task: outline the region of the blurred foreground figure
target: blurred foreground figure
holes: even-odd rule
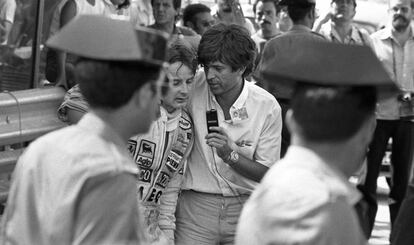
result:
[[[82,118],[78,124],[51,133],[33,142],[19,160],[16,167],[5,213],[2,237],[4,244],[141,244],[145,242],[144,228],[141,223],[136,195],[136,168],[127,150],[127,140],[133,135],[147,132],[152,122],[156,119],[158,110],[160,83],[164,78],[159,73],[164,62],[167,39],[163,36],[147,29],[134,30],[129,22],[102,17],[85,15],[71,22],[47,42],[50,47],[80,56],[75,66],[75,71],[82,93],[88,101],[91,111]]]
[[[292,80],[290,84],[296,84],[292,100],[292,107],[287,111],[286,122],[292,136],[292,140],[285,157],[271,168],[245,205],[241,215],[236,236],[236,244],[270,244],[274,245],[305,244],[332,245],[361,245],[367,243],[353,206],[360,200],[361,194],[348,181],[349,176],[361,167],[376,124],[375,116],[376,94],[376,87],[396,88],[373,53],[369,48],[360,46],[356,47],[338,44],[304,41],[297,52],[293,52],[290,59],[283,60],[277,59],[261,72],[269,81],[280,76]],[[343,57],[339,61],[336,57]],[[354,61],[360,59],[360,63]]]

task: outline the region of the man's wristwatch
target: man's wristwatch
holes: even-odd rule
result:
[[[239,158],[239,154],[236,151],[232,150],[226,159],[226,163],[230,165],[232,165],[238,162]]]

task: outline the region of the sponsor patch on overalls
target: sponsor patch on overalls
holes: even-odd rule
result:
[[[155,152],[156,146],[156,144],[152,142],[145,140],[141,140],[140,146],[139,148],[138,155],[136,161],[139,166],[143,168],[149,168],[152,166]]]
[[[173,151],[171,151],[166,161],[166,165],[169,169],[172,172],[176,172],[178,169],[180,162],[182,158],[182,156]]]
[[[128,151],[130,152],[131,156],[134,156],[136,151],[137,143],[135,140],[128,140]]]
[[[166,173],[165,172],[161,172],[158,176],[156,183],[156,185],[157,185],[163,188],[167,188],[166,187],[170,180],[170,176]]]
[[[179,123],[180,128],[183,128],[181,129],[186,130],[191,129],[192,126],[191,125],[190,120],[189,122],[186,118],[182,117],[181,116]]]

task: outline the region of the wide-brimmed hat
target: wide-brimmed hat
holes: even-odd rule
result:
[[[157,65],[161,65],[165,62],[168,36],[161,32],[144,27],[134,28],[130,22],[126,20],[114,19],[108,17],[97,15],[80,15],[66,25],[58,32],[47,41],[46,45],[51,48],[67,52],[82,57],[100,60],[117,61],[138,61]]]

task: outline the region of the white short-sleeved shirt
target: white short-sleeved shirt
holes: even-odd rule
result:
[[[268,171],[261,183],[246,202],[239,220],[236,238],[236,245],[260,245],[264,244],[283,245],[305,244],[310,245],[365,245],[367,241],[364,236],[357,217],[353,207],[361,197],[360,193],[349,183],[344,175],[324,161],[317,155],[308,149],[297,146],[290,146],[285,157]]]
[[[244,82],[244,86],[242,91],[238,98],[232,106],[230,110],[231,120],[224,120],[224,113],[211,92],[205,79],[204,71],[196,74],[195,85],[189,105],[189,111],[194,121],[195,133],[195,140],[193,149],[188,159],[188,168],[183,185],[183,189],[191,189],[197,191],[206,193],[221,194],[227,196],[233,196],[243,194],[250,194],[257,184],[257,182],[248,179],[238,174],[218,156],[214,148],[209,147],[204,140],[207,134],[206,111],[212,109],[217,109],[219,126],[223,127],[227,132],[229,136],[235,143],[234,148],[240,154],[259,163],[269,167],[279,160],[280,154],[282,120],[281,113],[281,109],[275,98],[269,93],[263,89],[249,82]]]

